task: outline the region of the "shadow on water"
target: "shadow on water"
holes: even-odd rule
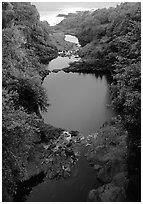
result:
[[[111,72],[107,71],[98,71],[92,70],[94,71],[84,71],[78,72],[80,71],[76,72],[80,75],[86,76],[87,75],[91,75],[95,77],[95,78],[99,78],[99,76],[102,80],[103,76],[107,76],[106,77],[108,84],[111,84],[113,81],[113,75],[112,77]]]
[[[14,195],[13,200],[15,202],[22,202],[26,201],[26,195],[27,197],[30,193],[33,187],[37,185],[42,182],[45,176],[44,172],[41,172],[40,174],[33,176],[28,180],[21,182],[17,183],[17,193]]]

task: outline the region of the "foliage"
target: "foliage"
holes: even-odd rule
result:
[[[98,69],[106,67],[107,70],[113,71],[115,68],[114,64],[116,63],[118,57],[121,55],[131,59],[136,58],[140,55],[140,25],[141,9],[140,3],[122,3],[115,8],[103,9],[98,9],[94,11],[77,12],[76,14],[68,14],[62,22],[55,27],[58,29],[60,29],[66,32],[70,29],[78,38],[81,45],[82,46],[79,53],[83,60],[87,60],[94,65]]]
[[[38,12],[35,6],[28,2],[12,2],[13,9],[15,13],[15,24],[17,25],[21,24],[20,25],[28,26],[26,25],[30,26],[29,25],[36,22],[40,20],[40,17]]]
[[[2,28],[11,27],[13,25],[15,14],[13,10],[13,7],[11,3],[6,2],[2,2]]]
[[[120,71],[116,70],[117,73],[114,78],[115,79],[117,80],[116,84],[112,84],[112,90],[113,104],[116,108],[118,110],[121,112],[125,125],[128,126],[128,129],[135,128],[140,128],[141,116],[141,96],[140,92],[141,88],[141,73],[140,62],[126,66],[126,64],[124,67],[120,68]]]
[[[42,111],[46,111],[48,106],[47,100],[48,101],[46,93],[44,89],[41,85],[41,82],[35,78],[18,78],[17,80],[13,80],[13,82],[9,84],[9,90],[13,91],[17,91],[18,96],[16,100],[14,101],[15,103],[15,108],[20,107],[18,106],[22,106],[29,112],[34,112],[39,113],[39,107]]]
[[[128,127],[133,125],[140,127],[140,105],[141,94],[140,96],[141,88],[140,86],[141,80],[140,62],[141,58],[141,4],[136,2],[131,3],[125,2],[127,3],[122,3],[115,8],[103,9],[98,9],[94,11],[78,12],[75,14],[70,14],[66,15],[64,20],[59,24],[57,25],[57,29],[68,30],[70,26],[75,32],[75,27],[76,29],[75,35],[76,34],[82,47],[79,52],[79,54],[85,63],[91,65],[91,69],[102,70],[108,69],[114,75],[114,79],[113,83],[111,87],[113,103],[116,109],[121,111],[124,123]],[[75,22],[78,22],[78,29],[76,24]]]
[[[53,58],[57,56],[57,51],[50,36],[51,29],[46,22],[40,22],[38,13],[36,7],[26,2],[3,2],[2,5],[2,47],[3,67],[2,71],[3,81],[3,108],[2,112],[3,148],[3,201],[12,201],[11,197],[14,193],[16,189],[16,183],[26,178],[27,174],[27,166],[29,155],[33,155],[35,142],[39,141],[44,134],[41,130],[44,124],[39,117],[39,110],[47,110],[48,105],[46,93],[41,84],[41,79],[44,75],[45,71],[44,64],[48,63]],[[82,46],[79,54],[85,62],[99,69],[106,69],[111,71],[114,76],[113,82],[111,86],[112,102],[114,107],[120,113],[123,125],[130,133],[128,139],[128,144],[132,143],[134,149],[134,144],[136,145],[135,156],[135,160],[139,160],[136,152],[139,152],[141,119],[140,120],[141,104],[141,69],[140,65],[141,57],[141,50],[140,46],[141,42],[141,7],[140,3],[122,3],[115,8],[103,9],[99,9],[92,12],[87,11],[74,14],[71,13],[65,16],[65,18],[55,29],[73,33],[78,37],[79,41]],[[134,169],[138,168],[135,163]]]
[[[45,133],[41,132],[43,122],[39,116],[39,111],[41,110],[46,111],[48,106],[47,97],[46,93],[42,85],[42,81],[41,80],[46,72],[45,67],[42,63],[48,63],[49,60],[57,56],[57,49],[51,42],[48,24],[39,21],[39,14],[37,11],[36,7],[26,2],[2,2],[2,9],[2,62],[3,66],[2,73],[2,77],[3,93],[2,97],[3,101],[2,108],[2,131],[3,135],[2,139],[3,145],[3,201],[12,201],[12,197],[16,190],[16,183],[28,177],[27,166],[29,159],[29,155],[34,155],[35,142],[40,141],[41,136]]]
[[[65,16],[65,19],[57,26],[58,30],[60,28],[66,32],[70,26],[70,21],[71,19],[71,28],[76,34],[82,46],[79,53],[84,62],[90,65],[90,70],[104,70],[105,68],[111,72],[113,77],[113,81],[110,87],[112,100],[112,106],[121,117],[121,121],[128,133],[127,143],[128,147],[128,171],[129,183],[128,192],[135,192],[133,200],[134,201],[140,200],[140,175],[141,165],[140,167],[141,145],[141,3],[130,2],[120,3],[116,8],[101,9],[86,13],[82,12],[81,17],[78,13],[74,15]],[[78,21],[78,28],[72,24],[72,23]],[[69,25],[67,27],[66,21]]]
[[[15,92],[11,93],[4,89],[3,92],[3,105],[2,103],[3,110],[2,121],[3,121],[2,125],[3,139],[2,137],[3,149],[2,147],[3,153],[3,188],[4,190],[3,195],[3,199],[7,201],[7,193],[10,197],[11,194],[12,196],[16,189],[16,182],[19,180],[24,179],[27,175],[26,168],[27,160],[29,156],[29,152],[30,152],[34,144],[34,141],[37,141],[39,138],[39,131],[38,124],[40,121],[36,114],[27,114],[22,107],[16,110],[14,107],[14,101],[18,96],[17,92]]]

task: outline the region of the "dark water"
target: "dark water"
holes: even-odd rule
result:
[[[64,128],[68,130],[77,130],[85,134],[88,134],[96,131],[104,122],[110,118],[112,114],[110,110],[105,106],[110,103],[109,92],[107,81],[105,76],[96,76],[92,74],[65,73],[62,71],[56,74],[54,73],[50,74],[44,81],[43,85],[47,90],[47,92],[50,104],[51,104],[48,110],[48,112],[43,114],[43,117],[46,123],[49,123],[57,127]]]
[[[98,128],[106,121],[110,119],[113,114],[107,107],[110,102],[109,90],[107,81],[106,76],[102,75],[87,74],[69,73],[65,73],[62,71],[57,73],[51,73],[44,79],[43,85],[46,89],[50,105],[47,113],[43,113],[42,115],[46,123],[48,123],[56,127],[63,128],[67,130],[77,130],[85,134],[89,134],[97,131]],[[89,164],[84,156],[84,152],[86,152],[86,149],[82,147],[81,155],[77,164],[73,167],[71,176],[67,179],[53,180],[44,179],[46,180],[33,188],[28,198],[27,197],[27,202],[84,202],[87,200],[87,196],[90,190],[98,186],[98,182],[96,179],[96,175],[93,169]],[[67,57],[59,57],[49,62],[48,69],[52,70],[67,67],[70,60],[74,61],[74,58],[71,59]]]
[[[90,190],[97,187],[98,186],[98,182],[96,179],[95,171],[89,165],[82,152],[82,154],[79,160],[75,166],[73,167],[71,176],[68,179],[52,180],[45,179],[45,181],[34,188],[26,202],[84,202],[87,200],[87,196]]]

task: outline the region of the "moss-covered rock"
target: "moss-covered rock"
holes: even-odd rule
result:
[[[92,162],[93,167],[96,171],[97,175],[97,178],[100,182],[101,183],[99,187],[90,191],[88,197],[88,201],[105,202],[121,202],[126,200],[126,191],[128,183],[127,174],[127,145],[126,143],[127,133],[122,127],[120,123],[116,121],[112,121],[111,123],[107,123],[95,134],[88,136],[86,140],[86,146],[88,143],[88,148],[87,159],[90,163],[91,164]]]

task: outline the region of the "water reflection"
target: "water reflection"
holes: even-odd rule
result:
[[[43,84],[47,91],[49,101],[51,105],[48,110],[48,112],[43,114],[43,117],[46,123],[49,123],[57,127],[64,128],[68,130],[77,130],[86,134],[88,134],[96,131],[104,122],[110,118],[112,114],[110,110],[108,110],[106,104],[110,103],[108,86],[107,81],[105,76],[97,76],[94,74],[88,74],[68,73],[60,72],[57,74],[51,74],[45,79]]]
[[[47,68],[48,70],[61,69],[69,66],[69,63],[72,62],[79,61],[79,58],[75,58],[73,55],[69,57],[68,56],[64,57],[59,56],[55,59],[54,59],[48,64]]]
[[[74,37],[76,36],[69,35],[65,35],[65,40],[70,42],[75,43],[79,46],[79,43],[78,38]]]

